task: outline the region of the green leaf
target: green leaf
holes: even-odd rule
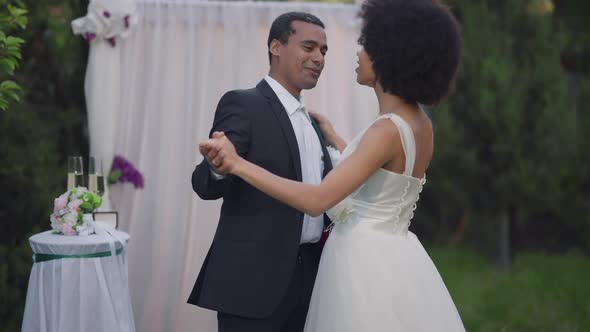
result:
[[[88,201],[84,201],[79,207],[83,212],[87,213],[92,211],[92,203]]]
[[[16,67],[16,61],[12,59],[8,58],[3,58],[5,59],[0,59],[0,69],[1,69],[5,72],[10,75],[13,75],[14,71],[14,70]]]
[[[11,99],[13,101],[17,102],[21,99],[20,98],[17,93],[11,92],[9,92],[5,94],[7,98],[7,99]]]
[[[9,12],[12,16],[22,16],[26,14],[27,12],[27,10],[22,8],[20,8],[10,5],[8,5],[7,8]]]
[[[5,42],[8,47],[20,46],[21,45],[25,42],[25,40],[21,38],[12,36],[9,36],[5,38]]]
[[[4,111],[8,108],[9,104],[8,101],[4,100],[5,99],[0,98],[0,109]]]
[[[111,171],[108,177],[108,182],[109,184],[113,184],[117,183],[122,175],[122,173],[120,170]]]
[[[15,23],[22,29],[25,29],[28,23],[28,19],[27,18],[23,16],[24,17],[19,17],[15,19]]]
[[[16,91],[20,90],[20,86],[16,83],[15,82],[10,80],[7,80],[0,83],[0,89],[3,89]]]

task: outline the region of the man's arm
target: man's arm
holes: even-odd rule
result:
[[[231,91],[223,96],[218,105],[215,115],[212,128],[209,135],[211,137],[212,133],[216,131],[223,131],[227,137],[234,145],[238,153],[243,157],[247,154],[250,141],[250,123],[240,97],[237,92]],[[221,178],[217,177],[213,173],[214,169],[209,164],[206,157],[202,162],[196,167],[192,175],[192,183],[193,189],[201,199],[208,200],[214,200],[223,197],[233,180],[234,176],[230,175]]]

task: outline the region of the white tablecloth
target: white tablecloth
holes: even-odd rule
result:
[[[110,235],[68,236],[52,234],[52,231],[46,231],[32,236],[29,240],[36,261],[33,265],[29,281],[22,327],[22,332],[67,332],[71,331],[98,332],[135,332],[135,327],[128,286],[128,270],[125,251],[121,243],[116,242],[117,253],[113,258],[110,244],[115,239]],[[125,243],[129,240],[129,234],[114,230],[114,235]],[[61,257],[74,255],[96,255],[104,257]]]

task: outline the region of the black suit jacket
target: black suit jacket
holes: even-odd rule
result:
[[[223,199],[219,221],[212,245],[206,257],[188,302],[209,309],[250,318],[263,318],[269,316],[279,304],[285,294],[296,264],[304,214],[274,199],[235,176],[228,176],[221,180],[215,180],[212,176],[207,161],[203,160],[195,169],[192,176],[193,189],[203,200]],[[241,156],[277,175],[298,181],[302,180],[300,157],[295,134],[286,111],[266,81],[262,80],[255,88],[247,90],[236,90],[228,92],[222,97],[217,107],[211,131],[223,131]],[[310,246],[303,261],[311,283],[315,280],[322,245],[318,243]],[[320,140],[324,154],[324,175],[333,168],[317,123],[313,123]]]

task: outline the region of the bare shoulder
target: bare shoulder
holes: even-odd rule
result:
[[[374,122],[370,127],[367,133],[371,133],[380,137],[392,139],[392,138],[399,137],[399,129],[391,120],[386,118],[382,118]]]
[[[371,133],[370,134],[381,139],[385,142],[398,142],[399,144],[400,138],[400,132],[398,127],[394,122],[387,118],[383,118],[374,122],[371,126],[367,132],[367,134]]]
[[[392,121],[386,118],[382,118],[374,122],[365,133],[359,145],[369,145],[373,148],[390,152],[395,150],[395,148],[401,146],[401,141],[399,129]]]

